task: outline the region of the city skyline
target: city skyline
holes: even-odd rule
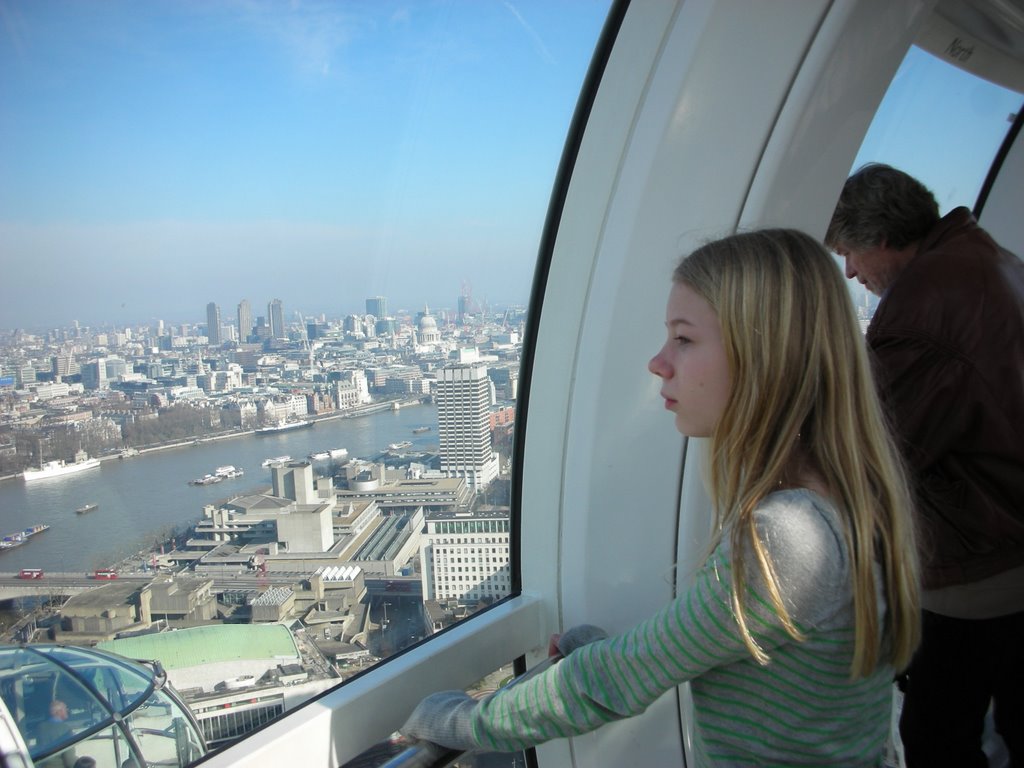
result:
[[[394,307],[454,306],[464,281],[489,303],[519,303],[529,294],[541,230],[568,125],[607,7],[607,3],[479,3],[451,12],[450,3],[412,4],[389,2],[368,4],[236,2],[85,5],[61,0],[4,3],[0,21],[0,250],[8,288],[0,305],[0,328],[117,324],[196,322],[196,305],[234,306],[244,296],[259,306],[273,297],[310,315],[358,307],[366,296],[387,295]]]
[[[178,321],[172,321],[158,316],[134,322],[115,323],[111,322],[83,323],[75,317],[63,324],[43,323],[33,326],[0,327],[0,335],[24,332],[34,335],[65,329],[77,328],[98,332],[107,332],[127,329],[160,328],[166,333],[177,332],[182,328],[197,329],[204,326],[209,327],[211,308],[216,308],[220,317],[220,328],[235,328],[242,341],[244,337],[239,319],[239,311],[245,303],[250,332],[255,329],[258,320],[269,326],[267,308],[270,302],[242,298],[225,304],[212,301],[196,305],[191,317]],[[355,306],[339,308],[333,311],[307,313],[300,307],[290,307],[282,302],[285,328],[313,322],[341,323],[348,317],[374,314],[366,310],[365,303],[371,299],[384,298],[387,306],[387,297],[376,296],[367,298]],[[423,302],[417,305],[388,308],[387,314],[373,317],[395,319],[404,317],[414,320],[426,309],[435,318],[445,317],[453,323],[458,315],[458,297],[448,305],[433,305]],[[524,312],[528,306],[525,298],[521,301],[478,305],[482,312],[489,309],[490,316],[509,310]],[[223,339],[210,344],[217,345],[231,339]]]

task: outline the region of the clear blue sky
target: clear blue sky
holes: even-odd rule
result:
[[[854,167],[867,162],[885,162],[913,175],[933,191],[943,214],[958,205],[973,208],[992,161],[1024,99],[1020,94],[978,78],[914,47],[908,54],[894,78],[865,138]]]
[[[603,0],[415,0],[0,0],[0,327],[54,327],[77,319],[86,324],[205,321],[206,302],[216,301],[228,320],[243,297],[262,315],[270,298],[281,298],[288,316],[361,312],[366,296],[387,295],[392,309],[454,307],[465,282],[476,299],[500,305],[527,301],[541,227],[567,127],[608,3]],[[904,168],[933,188],[943,208],[973,203],[988,163],[1022,97],[973,78],[918,51],[902,67],[856,162],[879,160]]]
[[[579,89],[608,5],[584,0],[361,2],[154,0],[0,0],[0,252],[4,275],[0,327],[48,327],[70,322],[205,321],[205,303],[215,300],[229,319],[243,297],[262,315],[270,298],[282,298],[287,315],[362,311],[365,296],[388,295],[391,308],[454,307],[465,280],[476,298],[496,304],[526,302],[550,188]]]

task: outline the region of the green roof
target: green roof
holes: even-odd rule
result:
[[[97,647],[132,659],[158,659],[167,670],[187,668],[206,664],[244,660],[263,660],[270,659],[295,660],[300,656],[294,640],[287,627],[279,624],[263,625],[210,625],[97,643]]]

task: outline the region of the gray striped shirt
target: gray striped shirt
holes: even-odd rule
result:
[[[763,666],[754,661],[741,639],[731,608],[731,552],[727,540],[719,545],[696,576],[693,586],[649,619],[621,635],[585,645],[542,674],[494,695],[475,708],[472,720],[473,737],[482,748],[512,751],[552,739],[584,733],[610,721],[641,713],[665,691],[691,680],[696,714],[696,747],[700,766],[788,765],[880,765],[890,722],[892,667],[882,663],[868,678],[849,680],[853,646],[853,610],[847,549],[835,507],[809,490],[795,489],[770,494],[754,512],[758,531],[772,559],[790,616],[807,639],[797,643],[786,633],[766,597],[767,591],[756,564],[746,567],[748,626],[771,660]],[[876,573],[876,596],[883,619],[884,602],[880,579]],[[752,551],[744,562],[754,564]]]

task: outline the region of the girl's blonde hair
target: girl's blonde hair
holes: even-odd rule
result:
[[[791,485],[802,467],[822,477],[842,518],[851,567],[856,636],[850,676],[865,676],[880,663],[882,635],[888,634],[888,660],[899,670],[907,665],[919,639],[918,567],[910,497],[900,461],[875,392],[865,346],[844,279],[829,253],[817,241],[799,231],[778,229],[742,233],[708,243],[683,260],[673,274],[674,281],[686,284],[708,302],[718,315],[733,386],[723,414],[710,437],[709,483],[719,532],[728,531],[734,554],[751,547],[768,588],[771,603],[791,636],[802,639],[784,604],[771,560],[756,531],[753,511],[760,501],[783,484]],[[738,556],[732,570],[733,608],[745,643],[756,660],[766,664],[768,657],[752,637],[743,605],[745,567]],[[881,632],[872,565],[877,559],[883,568],[889,621],[888,633]]]

